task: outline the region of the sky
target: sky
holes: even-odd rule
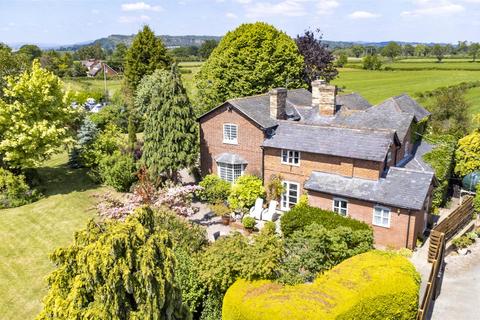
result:
[[[113,34],[134,34],[146,23],[158,34],[181,35],[222,35],[242,23],[265,21],[293,36],[308,28],[313,29],[320,28],[325,39],[341,41],[402,41],[455,43],[459,40],[464,40],[480,42],[480,0],[259,0],[148,0],[142,1],[125,0],[0,0],[0,42],[10,43],[71,44],[93,40]]]

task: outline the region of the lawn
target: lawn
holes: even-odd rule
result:
[[[76,79],[65,79],[63,80],[67,88],[73,91],[87,91],[104,92],[105,88],[105,84],[103,79],[85,78],[78,78]],[[112,79],[107,81],[107,89],[109,93],[110,97],[114,94],[121,89],[123,79]]]
[[[75,231],[83,228],[88,220],[95,216],[92,208],[95,200],[90,196],[102,189],[91,182],[82,169],[72,170],[66,166],[67,154],[61,154],[46,163],[46,165],[38,170],[43,182],[45,198],[35,203],[17,208],[0,210],[0,276],[0,301],[1,319],[33,319],[41,308],[41,301],[46,292],[46,285],[45,278],[54,268],[47,255],[56,248],[67,245],[72,242]]]
[[[411,71],[372,71],[357,69],[351,69],[345,68],[340,70],[339,78],[333,82],[347,92],[358,92],[373,104],[376,104],[390,97],[404,93],[407,93],[413,96],[418,92],[422,92],[435,89],[439,87],[457,84],[462,82],[475,81],[480,79],[480,71],[454,71],[433,70]],[[475,96],[479,94],[476,90],[472,95],[471,99],[475,100]]]
[[[194,79],[195,74],[199,71],[202,65],[202,62],[183,62],[179,64],[180,70],[182,73],[182,81],[184,85],[188,95],[190,99],[194,99],[195,96],[197,91],[196,88],[195,84]]]

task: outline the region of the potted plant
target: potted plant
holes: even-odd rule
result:
[[[231,218],[230,214],[231,212],[230,208],[226,205],[222,203],[218,203],[210,206],[210,208],[215,215],[221,217],[222,221],[222,224],[227,225],[231,224],[230,223]]]
[[[256,222],[254,218],[249,216],[245,216],[242,220],[242,223],[244,227],[248,232],[252,232],[255,226]]]

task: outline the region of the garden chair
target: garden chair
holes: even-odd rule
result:
[[[267,221],[273,221],[277,220],[278,216],[276,208],[277,208],[278,202],[274,200],[271,200],[267,209],[263,210],[261,217],[262,217],[262,220]]]
[[[261,220],[263,208],[263,204],[264,200],[260,198],[257,198],[255,202],[255,205],[250,209],[249,214],[252,217],[258,220]]]

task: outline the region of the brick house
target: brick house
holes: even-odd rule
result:
[[[274,89],[267,94],[229,100],[199,118],[200,131],[201,170],[203,175],[214,173],[231,182],[244,173],[254,174],[262,178],[266,185],[273,176],[281,176],[286,191],[280,200],[280,210],[286,211],[297,203],[301,194],[307,194],[311,205],[364,221],[373,227],[376,245],[415,248],[417,236],[421,236],[426,227],[427,215],[431,205],[431,195],[434,178],[433,170],[422,159],[422,155],[431,150],[431,146],[418,139],[430,113],[406,95],[394,97],[374,106],[358,94],[337,95],[336,87],[317,80],[312,83],[312,93],[303,89],[286,90],[282,88]]]

